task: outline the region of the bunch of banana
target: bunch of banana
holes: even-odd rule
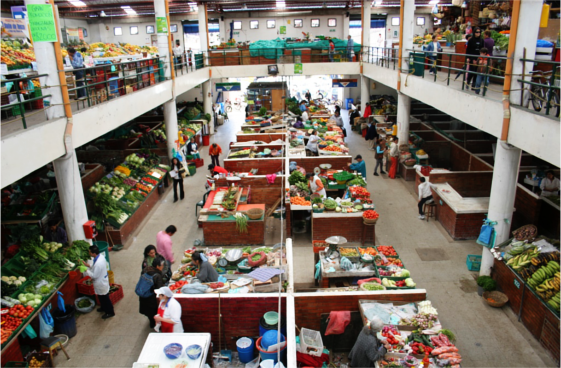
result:
[[[557,293],[560,289],[561,273],[557,272],[553,277],[546,280],[536,287],[536,291],[543,299],[547,301]]]
[[[519,270],[528,266],[531,264],[531,260],[539,255],[539,251],[536,247],[532,247],[520,254],[508,260],[507,263],[509,265],[515,270]]]
[[[556,293],[558,294],[556,294],[547,301],[548,306],[549,305],[558,311],[560,310],[561,301],[560,297],[561,297],[559,292]]]
[[[559,276],[560,266],[556,261],[551,261],[545,266],[543,266],[534,273],[531,278],[527,280],[528,285],[534,289],[541,285],[546,279],[552,278],[555,276]]]
[[[532,265],[537,266],[542,265],[540,264],[546,263],[552,260],[555,261],[559,262],[560,258],[560,253],[556,251],[555,252],[543,253],[541,253],[536,257],[531,260]]]

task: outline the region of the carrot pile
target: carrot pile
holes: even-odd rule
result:
[[[378,255],[378,253],[375,248],[371,247],[365,248],[361,248],[359,247],[358,249],[362,255],[367,254],[374,256]]]
[[[340,147],[332,145],[331,145],[324,148],[322,149],[325,151],[338,152],[342,152],[342,149]]]
[[[306,200],[302,197],[294,196],[295,197],[291,197],[290,202],[291,200],[291,204],[305,206],[311,206],[311,202]]]

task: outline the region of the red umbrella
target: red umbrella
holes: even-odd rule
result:
[[[214,172],[218,173],[222,173],[226,174],[229,172],[223,168],[219,166],[215,166],[213,170],[214,170]]]

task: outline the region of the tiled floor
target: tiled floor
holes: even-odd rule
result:
[[[369,151],[365,141],[347,126],[349,146],[353,155],[362,154],[366,162],[368,175],[368,186],[381,217],[377,225],[377,244],[390,244],[396,247],[418,286],[427,290],[428,297],[439,312],[439,316],[444,326],[455,332],[458,338],[457,345],[463,357],[462,367],[551,367],[556,366],[541,346],[517,320],[509,307],[494,309],[486,305],[476,292],[464,292],[465,286],[473,283],[474,274],[466,270],[465,261],[467,254],[481,254],[481,248],[472,241],[454,242],[437,223],[417,220],[416,199],[413,185],[400,180],[392,180],[384,176],[376,177],[372,176],[374,165],[373,153]],[[192,246],[194,240],[202,237],[202,230],[197,227],[194,216],[196,203],[204,193],[205,170],[200,170],[195,177],[185,179],[186,199],[174,204],[171,190],[152,212],[151,216],[140,227],[133,241],[122,251],[109,253],[116,281],[124,286],[124,299],[115,305],[116,317],[102,322],[99,313],[95,312],[78,317],[78,335],[69,341],[68,350],[71,358],[68,362],[62,354],[56,358],[56,367],[131,367],[139,355],[150,329],[146,318],[138,313],[138,302],[134,290],[140,271],[144,246],[155,243],[156,233],[170,224],[175,224],[179,230],[173,238],[175,255]],[[308,235],[294,236],[294,264],[295,282],[299,284],[313,284],[314,262]],[[231,120],[219,128],[211,140],[226,148],[241,124],[242,116],[231,113]],[[450,260],[422,262],[416,248],[439,248],[444,250]],[[280,241],[280,220],[275,220],[267,224],[267,244],[274,244]],[[206,147],[203,151],[203,159],[209,160]]]

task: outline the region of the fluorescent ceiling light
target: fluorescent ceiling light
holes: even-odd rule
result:
[[[137,15],[136,11],[131,8],[129,7],[131,6],[122,6],[121,8],[129,15]]]
[[[383,1],[381,0],[375,0],[373,3],[374,6],[378,7],[382,5]]]
[[[285,8],[286,6],[286,4],[284,0],[276,0],[276,7],[279,8]]]
[[[246,4],[244,3],[242,8],[243,10],[247,10],[248,9]]]
[[[103,10],[100,12],[100,16],[102,17],[106,17],[107,16],[105,12]]]
[[[431,0],[429,3],[429,5],[434,5],[439,3],[439,0]]]
[[[73,5],[79,7],[83,7],[88,6],[82,1],[74,0],[70,0],[72,1],[68,1]]]

